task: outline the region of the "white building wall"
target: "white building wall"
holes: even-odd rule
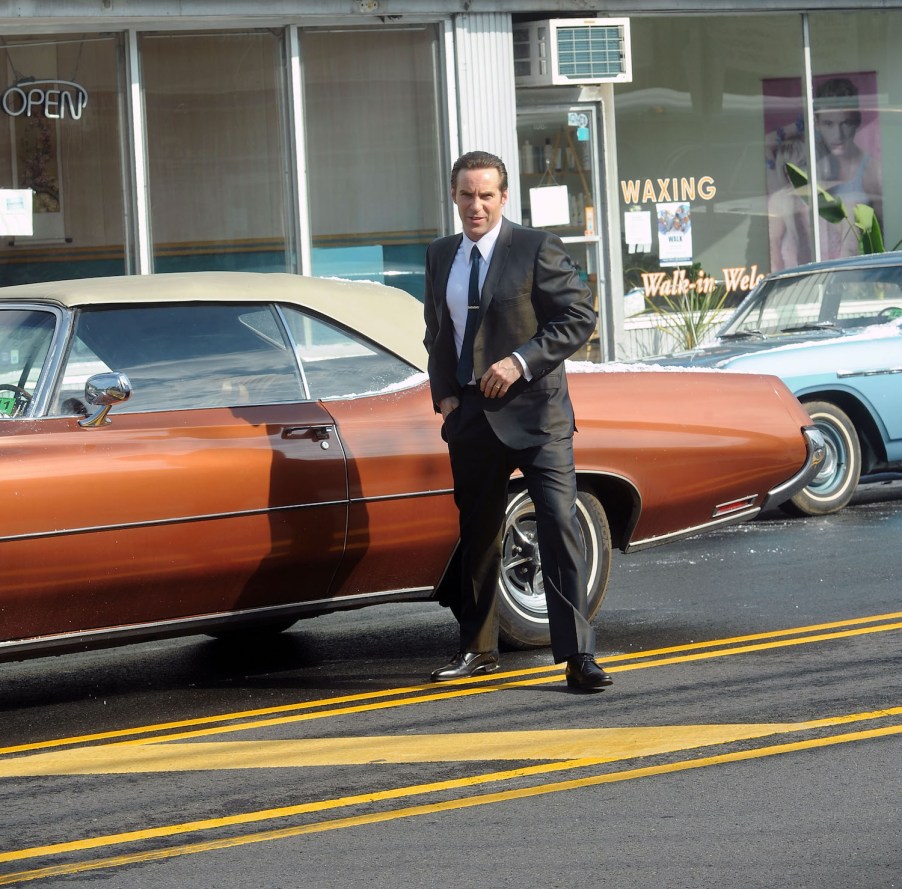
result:
[[[509,13],[479,13],[454,16],[454,39],[457,109],[448,109],[451,115],[458,112],[459,151],[486,150],[504,159],[509,175],[509,194],[505,215],[518,223],[521,217],[518,146],[516,128],[516,99],[513,60],[512,21]]]

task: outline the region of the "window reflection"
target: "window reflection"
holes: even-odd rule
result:
[[[653,222],[670,206],[687,204],[692,222],[690,237],[652,227],[644,238],[637,235],[623,246],[624,291],[643,284],[641,274],[700,266],[707,274],[722,280],[724,268],[757,266],[761,272],[770,270],[773,237],[775,257],[783,250],[791,258],[811,256],[811,234],[802,223],[792,228],[792,239],[781,245],[770,222],[794,222],[799,207],[785,197],[782,169],[790,146],[797,160],[805,156],[801,93],[791,88],[802,83],[802,32],[800,15],[782,15],[642,18],[632,21],[632,50],[635,61],[633,83],[614,86],[617,118],[618,170],[623,213],[642,209]]]
[[[291,266],[285,229],[287,153],[283,114],[282,33],[263,32],[198,35],[159,34],[142,37],[141,49],[145,99],[155,271],[214,270],[287,271]]]
[[[0,181],[4,188],[28,189],[33,192],[32,232],[28,234],[6,232],[0,243],[0,265],[3,285],[81,277],[126,274],[133,245],[126,243],[122,145],[123,83],[121,77],[121,35],[6,36],[0,49],[3,88],[40,89],[46,98],[23,111],[13,96],[11,106],[18,114],[0,113]]]
[[[301,48],[304,70],[311,229],[313,240],[313,275],[377,281],[404,289],[422,299],[425,246],[441,232],[441,195],[447,191],[439,163],[437,43],[433,27],[375,32],[303,32]]]
[[[383,392],[411,381],[421,381],[422,375],[398,358],[375,345],[329,323],[287,306],[284,311],[288,326],[301,362],[311,398],[324,399]]]
[[[65,414],[85,412],[80,402],[88,376],[105,371],[125,372],[133,386],[132,398],[116,410],[120,412],[178,410],[298,401],[304,398],[295,360],[270,307],[246,305],[174,305],[84,310],[79,314],[74,343],[64,369],[55,412]]]
[[[0,419],[25,415],[33,398],[55,329],[55,317],[51,312],[27,309],[5,309],[0,312]]]

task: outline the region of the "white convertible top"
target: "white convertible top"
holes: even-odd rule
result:
[[[0,306],[9,302],[53,303],[70,308],[93,305],[199,302],[265,302],[294,304],[354,330],[423,371],[426,367],[426,352],[422,343],[424,331],[422,303],[404,291],[374,282],[361,282],[330,278],[316,278],[284,273],[236,272],[195,272],[79,279],[22,285],[0,288]]]

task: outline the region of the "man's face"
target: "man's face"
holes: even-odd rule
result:
[[[470,169],[463,169],[458,172],[455,184],[451,192],[452,200],[456,204],[465,234],[473,241],[477,241],[500,221],[502,209],[507,200],[507,191],[502,191],[500,185],[500,172],[493,168]]]
[[[858,127],[859,122],[856,116],[846,111],[819,111],[815,117],[816,126],[827,148],[832,154],[841,155],[854,152],[854,140]]]

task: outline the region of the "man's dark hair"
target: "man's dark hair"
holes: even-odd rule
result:
[[[455,188],[458,174],[460,170],[493,169],[498,171],[500,179],[500,189],[502,193],[508,191],[508,176],[506,168],[502,160],[497,156],[485,151],[471,151],[460,156],[454,164],[451,173],[451,188]]]
[[[816,91],[814,102],[814,111],[848,111],[850,119],[857,128],[861,123],[861,118],[858,89],[849,78],[831,78],[820,85]]]

